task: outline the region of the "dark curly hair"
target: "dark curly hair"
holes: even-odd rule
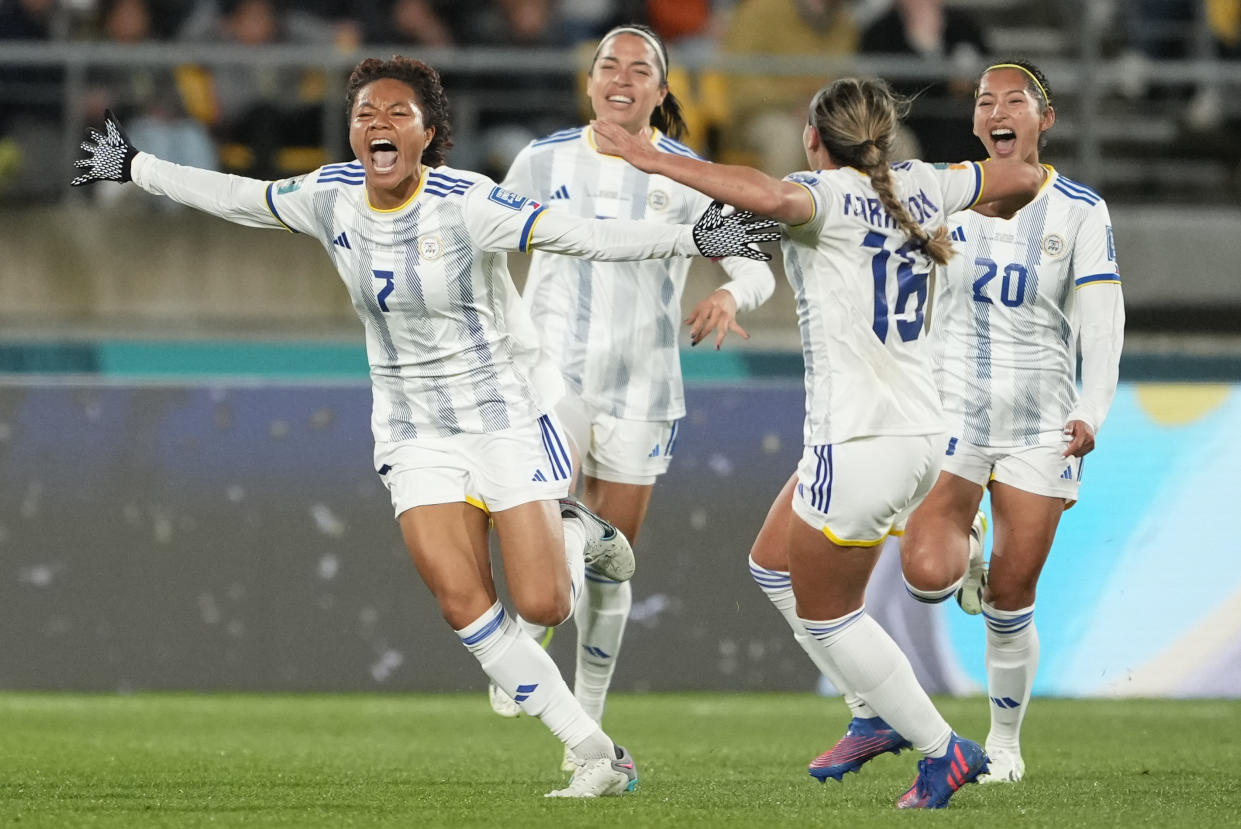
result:
[[[1052,89],[1043,71],[1031,61],[1021,58],[1001,60],[991,64],[982,71],[975,88],[975,98],[977,98],[982,78],[995,69],[1017,67],[1025,77],[1027,91],[1038,101],[1040,114],[1045,113],[1052,105]],[[1047,143],[1047,136],[1045,132],[1039,135],[1038,148],[1043,150]]]
[[[422,112],[424,126],[436,130],[433,138],[424,149],[421,162],[431,167],[442,166],[445,162],[447,151],[453,146],[448,103],[438,71],[420,60],[394,55],[389,61],[368,58],[357,65],[350,75],[346,90],[346,113],[350,117],[359,91],[368,84],[383,79],[394,79],[406,84],[414,91]]]

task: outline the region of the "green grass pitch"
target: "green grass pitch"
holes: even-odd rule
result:
[[[606,721],[613,736],[632,749],[641,775],[637,793],[595,801],[545,800],[542,793],[563,785],[559,746],[536,720],[502,720],[490,712],[482,689],[474,695],[221,695],[175,694],[100,695],[0,693],[0,826],[29,827],[592,827],[810,827],[967,826],[979,829],[1006,827],[1219,827],[1241,825],[1241,701],[1120,701],[1035,699],[1025,727],[1026,780],[1015,786],[967,786],[942,813],[899,813],[892,804],[913,779],[916,755],[883,756],[840,784],[820,785],[806,774],[806,762],[837,739],[848,719],[842,703],[808,694],[614,694]],[[986,731],[986,702],[978,698],[937,700],[958,731],[980,740]]]

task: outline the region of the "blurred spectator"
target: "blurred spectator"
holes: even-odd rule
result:
[[[221,144],[221,164],[226,168],[255,178],[275,178],[312,169],[324,162],[322,126],[323,118],[322,103],[325,81],[321,72],[293,67],[219,64],[182,79],[189,109],[202,121],[208,124]],[[214,18],[201,12],[199,18],[187,25],[205,41],[250,46],[259,46],[293,42],[278,8],[271,0],[221,0]]]
[[[60,67],[0,67],[0,191],[24,197],[48,196],[59,189],[46,174],[46,169],[60,161],[60,132],[64,93],[64,73]],[[47,41],[63,37],[67,22],[54,0],[0,0],[0,41]]]
[[[831,80],[826,72],[793,76],[748,74],[731,77],[729,93],[734,129],[723,136],[723,150],[749,153],[750,159],[770,175],[782,176],[807,166],[801,147],[803,129],[808,119],[807,102],[817,90]],[[723,53],[727,56],[769,55],[819,57],[839,57],[855,54],[860,37],[845,0],[740,0],[733,10],[723,38]]]
[[[387,44],[406,43],[434,47],[448,47],[458,43],[458,33],[467,23],[461,13],[469,11],[468,4],[449,0],[389,0],[380,4],[364,20],[364,37],[367,42]]]
[[[87,77],[87,91],[83,120],[87,123],[101,123],[105,109],[113,109],[128,126],[128,132],[135,145],[173,162],[214,170],[218,165],[214,146],[204,126],[189,116],[181,101],[173,67],[149,66],[127,67],[106,65],[91,69]],[[159,38],[155,28],[157,0],[103,0],[98,4],[96,29],[99,39],[116,44],[135,44]],[[96,195],[105,196],[123,193],[122,188],[98,188]],[[165,32],[176,27],[170,18],[164,20]],[[168,200],[151,200],[163,210]]]
[[[1203,0],[1205,9],[1206,20],[1220,56],[1231,59],[1241,58],[1241,0]]]
[[[906,123],[918,144],[893,157],[918,157],[936,161],[955,161],[978,158],[984,149],[967,128],[972,118],[973,78],[977,76],[982,58],[988,51],[981,26],[964,10],[944,7],[943,0],[896,0],[888,12],[874,21],[862,35],[861,50],[870,54],[915,55],[929,59],[946,60],[952,65],[953,77],[946,79],[934,74],[923,78],[892,80],[892,88],[900,94],[917,97]]]
[[[453,126],[462,136],[467,125],[462,112],[472,112],[477,136],[474,141],[458,140],[449,162],[454,166],[478,170],[498,179],[503,178],[514,157],[528,142],[575,122],[574,66],[548,65],[546,71],[498,72],[472,73],[466,78],[446,80],[458,119]],[[459,0],[470,22],[458,32],[459,45],[523,49],[537,55],[540,49],[570,46],[552,0]]]

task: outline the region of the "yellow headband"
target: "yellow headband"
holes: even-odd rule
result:
[[[1025,74],[1032,80],[1039,90],[1046,104],[1050,107],[1050,99],[1045,89],[1042,84],[1034,74],[1027,68],[1018,64],[1008,63],[1001,63],[990,66],[982,72],[983,75],[993,70],[1003,68],[1008,68],[1017,70]]]

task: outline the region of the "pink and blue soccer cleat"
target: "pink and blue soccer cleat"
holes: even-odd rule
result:
[[[903,749],[912,747],[910,743],[894,730],[881,718],[876,716],[871,718],[853,718],[845,735],[828,751],[815,758],[809,765],[809,774],[824,783],[828,777],[841,781],[845,773],[858,771],[863,764],[886,752],[897,754]]]
[[[967,739],[961,738],[954,733],[950,739],[946,755],[939,758],[923,758],[918,765],[918,774],[913,784],[897,802],[898,809],[937,809],[946,808],[952,795],[965,784],[975,782],[978,775],[988,772],[988,759],[981,745]]]

